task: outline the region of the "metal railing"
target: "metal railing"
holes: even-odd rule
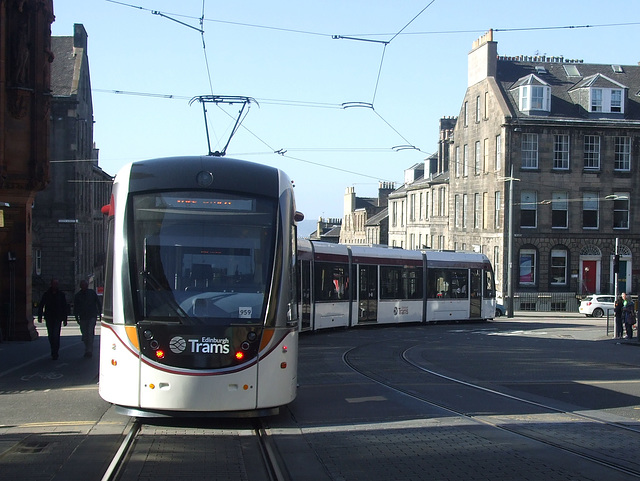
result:
[[[580,300],[575,293],[567,293],[543,292],[539,293],[533,292],[516,292],[514,295],[514,310],[538,312],[578,312]]]

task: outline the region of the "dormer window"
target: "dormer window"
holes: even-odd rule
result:
[[[599,73],[585,78],[569,91],[572,92],[587,91],[588,97],[585,95],[581,97],[586,101],[588,99],[588,106],[578,100],[590,113],[615,114],[621,114],[625,112],[625,105],[626,91],[627,87]]]
[[[591,112],[603,112],[622,113],[623,111],[622,96],[622,89],[590,88],[591,108]]]
[[[549,85],[534,74],[532,74],[519,80],[511,90],[517,94],[519,110],[523,112],[531,113],[550,112],[551,108],[551,89]]]

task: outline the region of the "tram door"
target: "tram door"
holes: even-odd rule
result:
[[[470,273],[471,275],[471,280],[469,292],[470,292],[470,319],[477,319],[482,317],[482,269],[471,269]]]
[[[299,293],[301,308],[300,330],[305,331],[311,329],[311,261],[303,260],[299,262],[299,279],[300,277]]]
[[[377,266],[373,265],[359,265],[358,288],[359,309],[358,310],[358,323],[377,322],[377,308],[378,286],[378,281]]]

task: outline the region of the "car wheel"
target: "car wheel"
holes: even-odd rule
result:
[[[598,318],[603,316],[604,314],[603,310],[600,308],[595,308],[592,314],[593,317],[597,317]]]
[[[502,315],[500,310],[498,309],[496,309],[495,313],[495,317],[500,317]]]

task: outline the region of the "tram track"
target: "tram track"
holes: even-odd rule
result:
[[[255,419],[248,425],[244,431],[251,432],[259,449],[259,458],[262,462],[262,469],[252,469],[252,473],[235,479],[245,479],[250,480],[257,479],[267,481],[290,481],[290,477],[287,471],[286,466],[275,445],[268,429],[260,419]],[[101,481],[118,481],[124,479],[132,479],[130,475],[126,475],[129,460],[136,450],[136,446],[141,436],[153,436],[153,425],[148,425],[139,419],[132,418],[127,428],[126,433],[121,443],[103,476]],[[202,429],[191,421],[180,427],[181,436],[192,437],[194,443],[200,442]],[[222,437],[229,435],[229,428],[225,427],[217,428],[209,426],[207,430],[207,436],[213,437],[217,436]],[[183,473],[188,473],[191,466],[185,462]],[[170,474],[165,478],[155,475],[155,480],[171,479]],[[211,466],[220,472],[224,471],[224,467],[218,466]],[[151,457],[148,452],[144,454],[147,459]],[[146,425],[149,432],[142,432]],[[198,471],[201,472],[201,466],[197,466]],[[210,425],[210,421],[206,420],[206,424]],[[162,434],[155,434],[155,436],[162,436]]]
[[[430,398],[427,393],[419,392],[416,387],[417,382],[412,383],[411,387],[406,387],[402,379],[394,380],[388,373],[394,369],[387,370],[382,374],[373,374],[371,366],[363,368],[350,359],[351,355],[363,346],[348,349],[343,355],[343,362],[351,369],[362,376],[384,387],[455,416],[517,436],[578,457],[584,460],[633,478],[640,478],[640,466],[632,461],[624,460],[595,451],[585,443],[581,444],[567,433],[565,438],[558,431],[551,433],[543,429],[548,422],[538,423],[522,416],[515,421],[509,419],[509,414],[475,414],[456,406],[456,400],[446,402]],[[569,426],[586,426],[595,433],[608,431],[607,436],[616,437],[621,446],[640,444],[640,429],[580,412],[572,411],[497,389],[480,385],[426,368],[410,358],[409,352],[419,346],[412,346],[400,351],[398,361],[422,374],[421,383],[428,383],[429,379],[436,379],[443,390],[448,385],[455,385],[465,390],[475,392],[477,396],[490,396],[500,398],[512,405],[528,406],[540,412],[540,416],[551,415],[562,420],[557,419],[552,422]],[[612,436],[612,430],[617,434]]]

